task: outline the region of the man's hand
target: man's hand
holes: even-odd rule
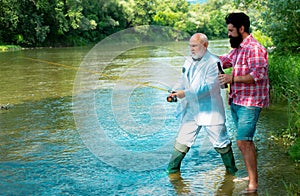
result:
[[[218,79],[220,83],[220,85],[229,84],[227,83],[232,83],[232,75],[230,74],[220,74],[219,76],[218,74]]]
[[[185,94],[183,90],[178,90],[174,93],[172,93],[169,95],[173,97],[174,96],[176,96],[176,97],[181,99],[185,97]]]
[[[221,74],[217,76],[219,77],[218,78],[221,86],[222,85],[228,83],[232,84],[233,83],[240,83],[251,84],[255,83],[255,81],[251,75],[249,74],[242,76],[234,76],[234,77],[230,74]]]

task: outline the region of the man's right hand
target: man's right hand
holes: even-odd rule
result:
[[[229,84],[232,83],[232,75],[230,74],[220,74],[219,73],[218,78],[220,85],[228,84],[229,82]]]
[[[176,96],[181,99],[185,97],[185,94],[183,90],[177,90],[176,92],[171,94],[171,96]]]

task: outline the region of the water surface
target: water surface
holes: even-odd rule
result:
[[[0,53],[0,105],[9,104],[8,110],[0,110],[0,195],[178,195],[236,195],[248,185],[244,182],[233,183],[231,178],[227,176],[220,157],[206,141],[206,135],[201,132],[196,142],[187,155],[182,164],[181,178],[169,178],[165,171],[176,133],[179,125],[173,114],[176,105],[165,102],[167,92],[152,87],[147,84],[167,89],[173,81],[176,72],[180,74],[183,57],[182,53],[159,47],[142,47],[126,51],[108,64],[102,64],[106,67],[100,72],[91,72],[91,70],[77,70],[91,48],[82,48],[38,49],[15,52]],[[286,195],[284,183],[296,183],[299,179],[299,167],[292,162],[282,148],[267,138],[287,125],[286,108],[273,104],[269,109],[263,110],[259,123],[255,141],[258,151],[259,185],[258,195]],[[76,75],[79,71],[86,72],[91,79],[98,78],[94,89],[86,89],[86,96],[81,96],[78,104],[74,103],[73,91]],[[228,51],[227,42],[210,42],[210,49],[218,55]],[[242,158],[234,142],[233,146],[239,171],[237,175],[243,177],[246,173]],[[234,140],[235,132],[228,107],[226,104],[227,123],[230,137]],[[105,139],[93,137],[96,133],[88,131],[100,129],[104,131]],[[178,47],[184,47],[187,52],[186,43],[178,43]],[[91,80],[82,81],[83,88]],[[95,106],[92,115],[89,106]],[[99,141],[99,143],[86,143],[86,141]],[[86,129],[82,129],[82,123],[86,123]],[[226,103],[226,92],[222,94]],[[109,141],[113,146],[107,146]],[[100,151],[95,153],[95,148]],[[149,82],[145,85],[145,80]]]

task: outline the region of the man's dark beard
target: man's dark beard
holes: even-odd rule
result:
[[[242,42],[243,40],[242,35],[239,33],[237,37],[229,36],[230,39],[230,43],[232,48],[238,48]]]

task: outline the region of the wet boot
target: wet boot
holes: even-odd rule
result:
[[[229,174],[233,175],[239,170],[236,168],[235,161],[231,147],[230,146],[230,150],[227,153],[221,154],[222,159],[224,164],[226,168],[226,170]]]
[[[224,148],[215,148],[218,153],[220,153],[224,164],[226,168],[226,170],[229,174],[233,175],[239,170],[236,167],[232,149],[231,144],[226,147]]]
[[[169,162],[168,169],[167,167],[167,172],[170,174],[175,173],[180,171],[181,162],[185,156],[187,154],[182,152],[181,152],[176,149],[174,149],[172,156]]]
[[[175,173],[180,171],[181,161],[182,163],[182,161],[189,149],[190,148],[186,146],[178,143],[176,141],[175,147],[174,145],[174,150],[172,154],[171,158],[168,165],[167,172],[168,173],[170,174]]]

